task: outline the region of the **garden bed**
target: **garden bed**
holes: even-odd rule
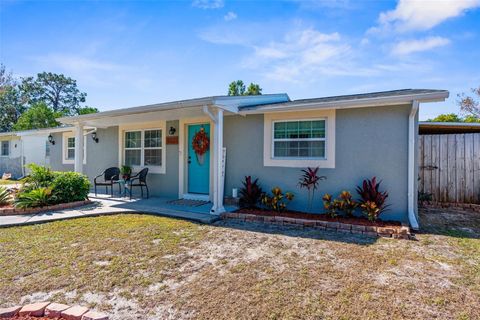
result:
[[[286,225],[293,225],[345,233],[362,234],[368,236],[407,239],[411,238],[410,228],[407,226],[395,221],[371,221],[356,217],[349,218],[343,217],[332,218],[324,214],[314,214],[292,211],[279,212],[260,209],[240,209],[231,213],[226,213],[221,216],[225,219],[237,219],[241,220]]]
[[[55,211],[74,208],[93,203],[91,200],[85,200],[79,201],[72,202],[40,207],[23,209],[17,208],[11,205],[5,205],[0,208],[0,216],[13,215],[38,214],[36,213],[51,211]]]

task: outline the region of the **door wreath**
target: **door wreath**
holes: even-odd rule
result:
[[[209,139],[206,132],[204,128],[201,128],[194,136],[192,142],[192,147],[197,155],[201,156],[205,154],[208,151],[209,147]]]

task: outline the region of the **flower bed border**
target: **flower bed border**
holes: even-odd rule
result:
[[[372,237],[379,237],[401,239],[412,239],[412,235],[408,226],[404,225],[396,225],[374,226],[337,222],[339,221],[330,221],[306,219],[301,219],[279,216],[272,216],[232,212],[222,213],[222,219],[232,219],[244,221],[258,222],[270,224],[283,225],[314,228],[320,230],[325,230],[344,233],[360,234]]]
[[[77,320],[109,320],[109,315],[91,310],[88,308],[75,305],[71,306],[63,304],[47,302],[38,302],[25,305],[19,305],[11,307],[0,308],[0,319],[4,318],[9,319],[35,318],[39,318],[43,319],[48,318],[54,319]]]
[[[55,211],[74,208],[93,203],[91,200],[84,200],[82,201],[78,201],[72,202],[53,205],[49,206],[33,208],[22,209],[11,207],[6,207],[0,208],[0,216],[13,215],[18,215],[35,214],[50,211]]]

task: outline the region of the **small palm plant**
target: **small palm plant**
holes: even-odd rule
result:
[[[46,206],[51,203],[52,189],[48,188],[39,188],[26,192],[20,193],[15,200],[15,207],[23,209],[28,208],[41,207]]]
[[[5,188],[7,187],[0,186],[0,205],[8,204],[10,202],[10,198],[11,198],[9,189]]]
[[[307,167],[309,168],[301,170],[303,173],[300,178],[299,183],[300,188],[306,188],[308,192],[308,201],[307,207],[308,205],[307,211],[311,211],[312,209],[315,190],[317,189],[320,181],[327,179],[326,176],[318,176],[319,167],[313,168]]]

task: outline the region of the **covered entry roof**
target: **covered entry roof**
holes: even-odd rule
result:
[[[282,93],[280,94],[268,94],[252,96],[215,96],[175,101],[149,105],[119,109],[91,114],[69,117],[58,118],[58,121],[67,124],[73,124],[81,122],[87,125],[98,126],[102,126],[117,125],[125,121],[133,121],[137,122],[148,121],[155,121],[158,116],[165,120],[175,120],[184,117],[192,117],[205,115],[201,108],[204,106],[215,106],[221,108],[228,114],[236,114],[241,107],[253,105],[273,104],[291,101],[287,94]]]

